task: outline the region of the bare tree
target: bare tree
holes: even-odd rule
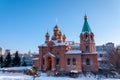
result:
[[[109,50],[107,55],[107,59],[110,65],[110,67],[114,68],[116,71],[120,73],[120,46],[119,46],[114,49]]]

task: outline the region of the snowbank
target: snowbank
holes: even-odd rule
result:
[[[67,76],[65,77],[61,77],[47,76],[46,73],[41,73],[41,76],[40,77],[36,77],[35,80],[98,80],[98,77],[96,75],[96,77],[93,75],[89,75],[85,76],[81,75],[77,78],[71,78]],[[11,73],[3,72],[5,73],[1,72],[0,73],[0,80],[32,80],[33,78],[33,76],[29,76],[22,73]],[[26,66],[28,67],[16,67],[4,68],[5,71],[6,69],[9,70],[21,70],[31,68],[31,66]],[[99,80],[116,80],[120,80],[120,79],[116,79],[110,78],[107,79],[103,77],[99,77],[101,78]],[[75,71],[73,70],[73,72],[77,72]],[[0,70],[2,70],[1,68]]]
[[[32,66],[27,66],[25,67],[12,67],[4,68],[0,68],[0,70],[19,70],[30,69],[31,67]]]
[[[43,74],[42,72],[40,77],[36,77],[35,80],[98,80],[98,78],[94,76],[91,75],[90,77],[90,75],[85,77],[86,76],[81,76],[78,78],[70,78],[66,76],[67,77],[59,77],[47,76],[44,72]],[[30,76],[20,73],[4,73],[0,72],[0,80],[32,80],[33,78],[34,77]],[[120,80],[120,79],[99,79],[102,80]]]

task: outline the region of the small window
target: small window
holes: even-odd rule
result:
[[[93,40],[93,36],[91,34],[91,40]]]
[[[89,52],[89,48],[90,47],[86,46],[86,51]]]
[[[88,35],[86,35],[86,40],[88,37]]]
[[[45,64],[45,60],[43,58],[43,66]]]
[[[67,65],[70,65],[70,58],[68,58],[67,61]]]
[[[90,65],[90,59],[88,57],[86,60],[86,65]]]
[[[100,53],[100,57],[103,57],[102,53],[101,55]]]
[[[74,57],[72,63],[73,61],[73,65],[76,65],[76,59]]]
[[[56,59],[56,65],[59,65],[59,59]]]

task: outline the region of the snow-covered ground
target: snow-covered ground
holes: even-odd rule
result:
[[[88,76],[86,77],[82,76],[77,78],[63,77],[59,77],[47,76],[44,72],[43,74],[42,72],[40,77],[36,77],[35,80],[120,80],[120,79],[101,79],[103,78],[100,79],[96,78],[93,76]],[[33,78],[34,77],[30,76],[20,73],[4,73],[0,72],[0,80],[33,80]]]
[[[99,78],[92,75],[89,75],[85,77],[86,76],[81,75],[80,77],[76,78],[71,78],[67,76],[65,77],[59,77],[47,76],[46,73],[41,73],[41,76],[40,77],[36,77],[35,80],[120,80],[120,79],[113,79]],[[33,80],[33,77],[31,76],[26,75],[22,73],[11,73],[3,72],[5,73],[1,72],[0,73],[0,80]],[[17,68],[13,67],[15,68],[7,68],[8,70],[12,69],[16,69],[14,70],[19,69],[17,70],[21,69],[24,69],[29,68],[31,67],[23,67],[25,68],[21,67]]]
[[[32,66],[28,66],[26,67],[12,67],[4,68],[0,68],[0,70],[19,70],[30,69],[31,67]]]

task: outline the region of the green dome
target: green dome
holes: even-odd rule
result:
[[[87,21],[87,16],[85,14],[84,19],[84,24],[82,30],[82,32],[92,32]]]

